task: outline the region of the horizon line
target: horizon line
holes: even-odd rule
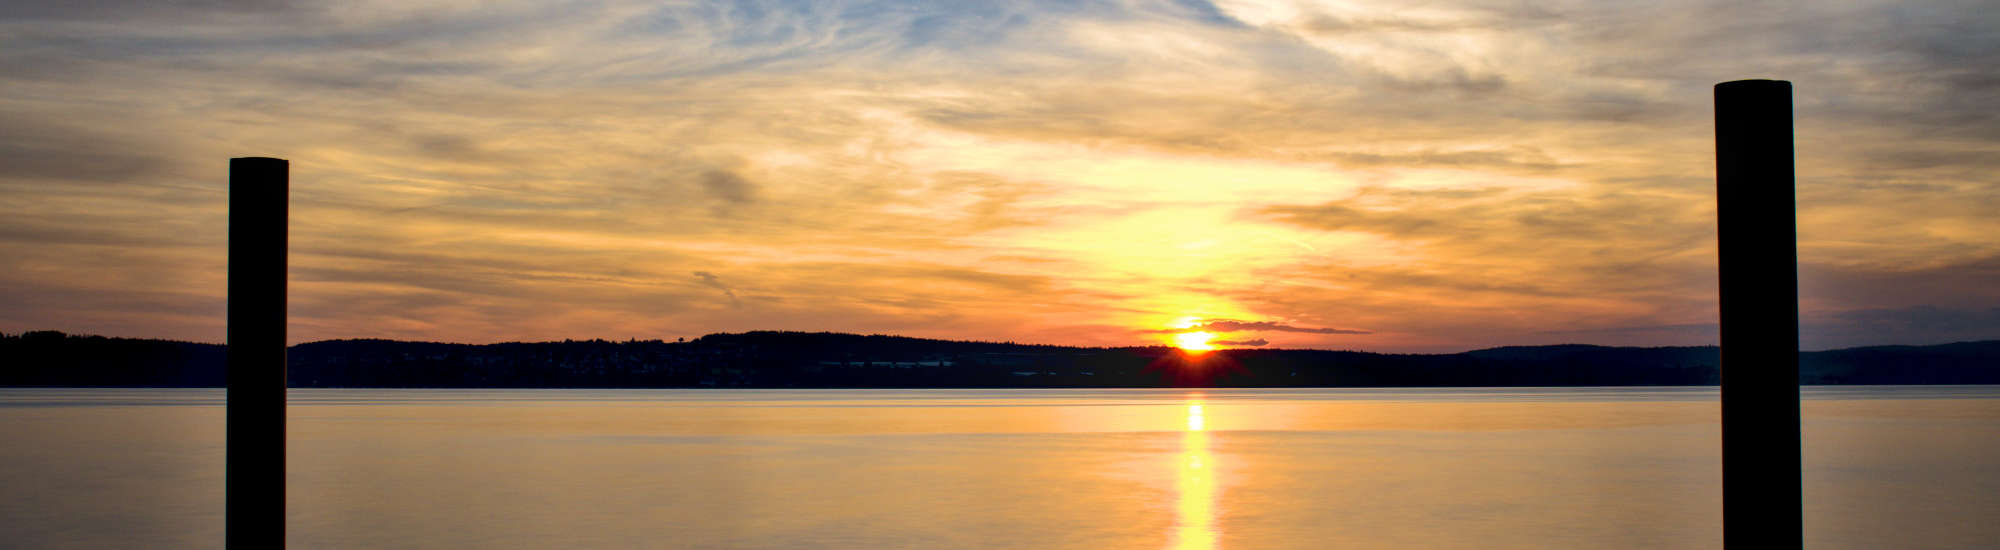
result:
[[[880,333],[862,333],[831,331],[778,330],[750,330],[737,332],[715,332],[675,341],[658,338],[645,339],[629,338],[623,340],[600,338],[529,341],[519,340],[494,341],[482,343],[423,340],[409,340],[381,337],[334,338],[306,341],[286,345],[286,349],[309,344],[349,341],[380,341],[401,343],[476,346],[515,344],[548,344],[582,342],[629,343],[639,342],[688,343],[710,336],[762,333],[843,335],[847,336],[900,338],[955,343],[986,344],[1083,349],[1135,349],[1156,348],[1177,349],[1172,345],[1154,344],[1115,346],[1093,346],[993,340],[965,340]],[[1388,352],[1357,349],[1263,347],[1224,347],[1206,351],[1210,353],[1230,351],[1319,351],[1369,353],[1384,355],[1450,355],[1505,348],[1531,348],[1581,346],[1618,349],[1707,348],[1720,348],[1716,343],[1688,345],[1613,345],[1576,342],[1547,344],[1511,344],[1467,349],[1451,352]],[[52,329],[36,329],[14,333],[0,332],[0,337],[19,338],[31,333],[52,332],[75,338],[99,338],[170,342],[204,345],[227,346],[226,342],[209,342],[163,338],[120,336],[68,332]],[[1988,342],[2000,342],[2000,339],[1979,339],[1920,344],[1878,344],[1820,349],[1798,349],[1802,353],[1812,353],[1888,347],[1929,347]]]

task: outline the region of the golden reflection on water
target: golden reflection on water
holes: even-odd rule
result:
[[[1216,494],[1215,465],[1209,449],[1209,435],[1206,429],[1206,418],[1200,394],[1188,397],[1186,417],[1186,429],[1183,434],[1177,479],[1178,483],[1177,531],[1172,548],[1176,550],[1209,550],[1216,547],[1217,532],[1215,527],[1214,506]]]

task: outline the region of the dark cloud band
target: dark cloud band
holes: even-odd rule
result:
[[[1269,344],[1268,340],[1260,338],[1248,340],[1222,340],[1212,341],[1210,344],[1226,346],[1237,346],[1258,347],[1265,346]]]

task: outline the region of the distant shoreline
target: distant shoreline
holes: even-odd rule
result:
[[[1716,386],[1720,379],[1720,353],[1714,346],[1640,348],[1583,345],[1513,346],[1446,354],[1386,354],[1351,351],[1272,349],[1232,349],[1193,353],[1165,347],[1089,348],[829,333],[751,332],[709,335],[683,342],[598,340],[474,345],[382,340],[342,340],[305,343],[290,348],[288,374],[294,388],[496,389],[501,388],[597,389],[763,388],[772,389],[1240,388],[1410,388]],[[0,387],[222,387],[226,370],[225,345],[87,336],[40,331],[0,337],[0,355],[10,359],[0,371]],[[1801,353],[1801,385],[1943,385],[2000,384],[2000,340],[1922,346],[1877,346]]]

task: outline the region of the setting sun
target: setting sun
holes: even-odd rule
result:
[[[1173,338],[1174,346],[1187,351],[1207,351],[1215,349],[1209,342],[1215,336],[1208,332],[1197,332],[1176,333]]]

